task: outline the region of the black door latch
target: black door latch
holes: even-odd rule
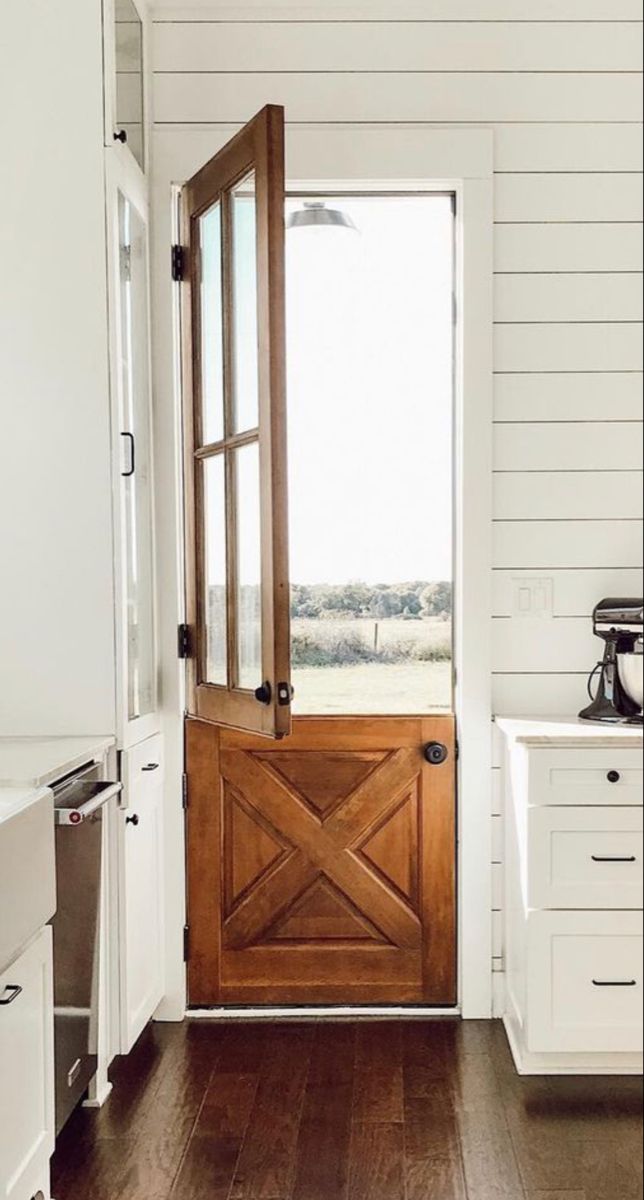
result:
[[[444,764],[447,760],[449,756],[448,748],[444,744],[437,742],[430,742],[425,745],[423,753],[426,760],[431,766],[438,766]]]

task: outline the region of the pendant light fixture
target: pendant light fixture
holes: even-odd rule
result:
[[[357,233],[358,229],[350,216],[340,209],[328,208],[325,202],[305,202],[302,209],[297,210],[289,216],[287,223],[287,229],[317,228],[326,227],[344,229]]]

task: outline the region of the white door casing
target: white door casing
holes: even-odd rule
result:
[[[457,297],[455,623],[456,710],[459,733],[460,1006],[464,1018],[488,1018],[492,1015],[491,840],[491,637],[493,337],[493,131],[482,129],[426,127],[385,127],[287,126],[287,188],[297,190],[348,192],[454,192],[457,206]],[[176,236],[175,190],[230,139],[238,127],[216,125],[204,128],[177,127],[155,131],[153,160],[155,381],[160,593],[163,598],[160,641],[167,649],[163,663],[167,765],[165,804],[166,840],[166,998],[159,1015],[179,1020],[185,1009],[185,974],[182,957],[185,910],[185,870],[180,780],[183,758],[181,719],[184,709],[182,670],[173,653],[177,625],[182,618],[182,510],[180,454],[180,398],[177,367],[177,309],[169,272],[169,249]]]

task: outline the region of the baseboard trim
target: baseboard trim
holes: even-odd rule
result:
[[[612,1076],[616,1077],[641,1076],[644,1068],[644,1057],[638,1054],[564,1053],[530,1053],[524,1047],[520,1024],[511,1013],[506,1013],[503,1022],[514,1061],[519,1075],[524,1076]]]

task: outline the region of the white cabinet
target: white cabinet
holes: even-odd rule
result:
[[[506,739],[506,1026],[518,1070],[524,1074],[639,1074],[642,1069],[644,972],[642,926],[642,739],[641,731],[561,722],[553,729],[552,723],[497,721]]]
[[[128,1054],[162,1000],[164,988],[163,948],[162,823],[163,758],[161,737],[154,737],[122,755],[125,806],[119,815],[121,970],[121,1052]]]
[[[31,1200],[40,1190],[45,1198],[49,1196],[48,1183],[49,1160],[54,1147],[53,983],[51,930],[47,927],[0,978],[0,1200]]]
[[[128,149],[141,169],[145,170],[147,150],[146,125],[146,26],[143,6],[140,0],[103,0],[104,73],[105,77],[105,144],[109,147],[120,144]]]

